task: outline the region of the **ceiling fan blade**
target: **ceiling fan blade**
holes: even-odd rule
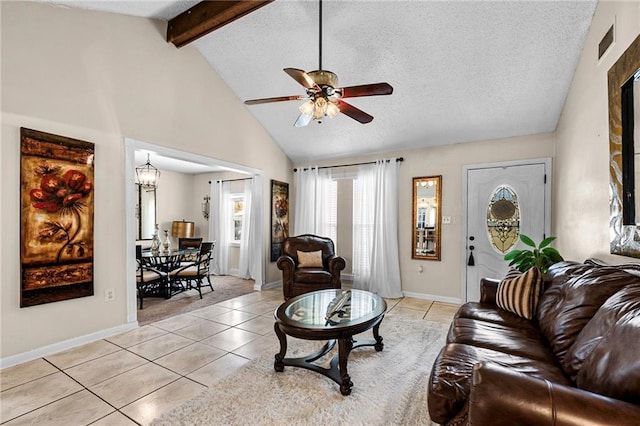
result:
[[[339,100],[337,102],[339,108],[342,113],[363,124],[368,123],[372,121],[374,117],[359,109],[343,101]]]
[[[393,93],[393,87],[385,82],[381,83],[370,84],[355,86],[345,87],[337,90],[342,91],[342,98],[359,97],[366,96],[385,95],[389,95]]]
[[[312,114],[300,114],[300,115],[294,124],[295,127],[303,127],[307,125],[311,122],[312,118]]]
[[[320,90],[320,89],[307,73],[303,70],[292,68],[285,68],[284,71],[295,80],[300,84],[307,89],[316,88],[314,89]]]
[[[296,100],[301,100],[306,98],[306,96],[300,95],[296,95],[292,96],[287,96],[267,98],[257,99],[248,100],[244,101],[244,104],[249,105],[254,105],[268,103],[285,101]]]

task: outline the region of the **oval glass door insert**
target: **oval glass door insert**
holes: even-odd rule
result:
[[[514,189],[506,185],[501,185],[494,190],[490,199],[487,211],[487,229],[489,241],[495,250],[503,254],[507,252],[517,244],[520,232],[520,212],[517,195]]]

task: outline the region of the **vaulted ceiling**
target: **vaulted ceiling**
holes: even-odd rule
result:
[[[338,75],[340,87],[386,81],[394,87],[393,95],[349,99],[350,103],[375,117],[370,124],[361,124],[342,114],[301,128],[294,127],[302,100],[246,107],[295,163],[411,148],[425,147],[555,131],[596,5],[596,0],[574,1],[323,1],[322,66]],[[310,71],[318,68],[318,2],[277,0],[197,40],[193,44],[241,100],[288,95],[304,95],[304,88],[282,71],[290,66]],[[59,1],[53,3],[167,20],[195,5],[195,1]]]

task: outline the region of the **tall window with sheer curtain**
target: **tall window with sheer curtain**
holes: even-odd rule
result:
[[[296,174],[296,204],[294,226],[294,235],[311,234],[332,238],[335,246],[337,237],[337,182],[331,178],[331,169],[321,169],[317,167],[312,167],[307,169],[300,169]]]
[[[354,287],[374,292],[384,297],[393,298],[402,297],[400,275],[397,225],[398,219],[398,162],[394,159],[378,161],[374,164],[361,165],[358,170],[357,177],[354,181],[353,246],[353,261]]]

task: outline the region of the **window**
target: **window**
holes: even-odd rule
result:
[[[491,197],[487,211],[487,216],[486,223],[489,240],[495,250],[502,254],[504,254],[517,244],[520,232],[520,210],[518,201],[518,197],[514,189],[506,185],[502,185],[495,189]]]
[[[232,222],[229,226],[232,226],[232,243],[239,244],[241,239],[242,223],[244,215],[244,194],[231,194]]]

